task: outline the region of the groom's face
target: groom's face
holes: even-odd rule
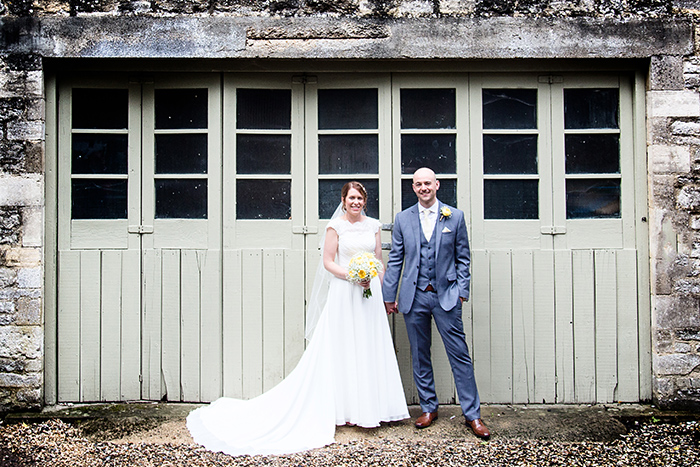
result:
[[[427,207],[432,206],[436,199],[436,194],[439,187],[439,181],[437,181],[434,174],[430,172],[423,172],[419,171],[414,174],[412,187],[421,205]]]

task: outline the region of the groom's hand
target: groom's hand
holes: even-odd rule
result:
[[[388,315],[398,313],[397,303],[395,302],[384,302],[385,307]]]

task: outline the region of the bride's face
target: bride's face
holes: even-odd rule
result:
[[[343,201],[343,204],[347,213],[355,215],[360,215],[363,209],[365,204],[365,200],[361,193],[355,188],[350,188],[346,196]]]

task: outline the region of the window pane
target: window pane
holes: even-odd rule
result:
[[[378,129],[378,93],[376,88],[368,88],[366,89],[322,89],[318,91],[318,129]]]
[[[483,107],[483,129],[533,129],[537,128],[536,116],[537,89],[484,89],[482,93]]]
[[[440,201],[452,206],[457,207],[457,181],[453,179],[440,179],[438,175],[438,179],[440,182],[440,187],[437,194]],[[403,179],[401,182],[402,209],[405,209],[419,202],[412,188],[412,179]]]
[[[484,180],[484,205],[485,219],[538,219],[538,180]]]
[[[290,219],[291,213],[291,180],[237,180],[237,198],[236,202],[237,214],[237,219]]]
[[[81,89],[77,88],[72,90],[72,128],[77,129],[128,129],[128,89]]]
[[[567,213],[567,218],[571,219],[582,218],[620,218],[620,179],[612,179],[580,180],[567,180],[566,185]]]
[[[456,128],[456,116],[455,93],[455,89],[401,89],[401,128],[417,129],[432,128],[445,128],[452,129]]]
[[[127,180],[86,179],[74,179],[72,183],[71,197],[72,205],[72,219],[127,219]]]
[[[291,129],[291,90],[279,89],[237,89],[237,116],[236,127],[240,129]]]
[[[155,117],[157,129],[181,129],[185,128],[192,129],[194,128],[203,129],[208,127],[208,93],[207,89],[157,89],[155,92]]]
[[[437,173],[456,173],[456,135],[402,135],[401,140],[402,174],[411,174],[421,167],[428,167]]]
[[[239,134],[237,137],[237,150],[236,157],[237,173],[242,174],[290,174],[291,168],[291,158],[290,153],[291,139],[291,135],[253,135]]]
[[[619,142],[619,135],[615,134],[605,135],[597,135],[565,135],[565,141],[566,163],[566,173],[571,174],[594,173],[620,173]]]
[[[89,134],[72,134],[72,174],[126,174],[128,165],[128,135]]]
[[[345,180],[319,180],[319,219],[329,219],[340,204],[341,200],[341,191],[343,186],[352,179]],[[366,211],[367,215],[374,218],[378,218],[379,214],[379,189],[377,180],[369,180],[363,179],[358,181],[362,183],[366,190],[369,198],[367,202]]]
[[[565,129],[579,129],[598,128],[615,129],[619,128],[619,90],[615,88],[613,89],[564,89],[564,101]]]
[[[335,174],[362,173],[373,174],[378,173],[378,135],[320,135],[319,140],[319,173],[324,174]]]
[[[156,157],[155,162],[155,170],[157,174],[180,173],[188,173],[192,174],[197,173],[207,173],[208,165],[208,137],[204,134],[179,134],[177,135],[156,135],[155,138]]]
[[[537,135],[483,135],[483,142],[484,174],[538,174],[537,159]]]
[[[207,219],[207,180],[184,180],[162,179],[155,181],[155,194],[156,198],[155,217],[160,219],[169,218],[200,219]]]

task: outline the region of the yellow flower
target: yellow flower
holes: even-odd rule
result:
[[[440,220],[451,217],[452,213],[449,207],[445,206],[443,206],[440,210],[441,216]]]
[[[365,270],[361,269],[358,272],[358,277],[361,279],[365,279],[365,278],[367,274]]]

